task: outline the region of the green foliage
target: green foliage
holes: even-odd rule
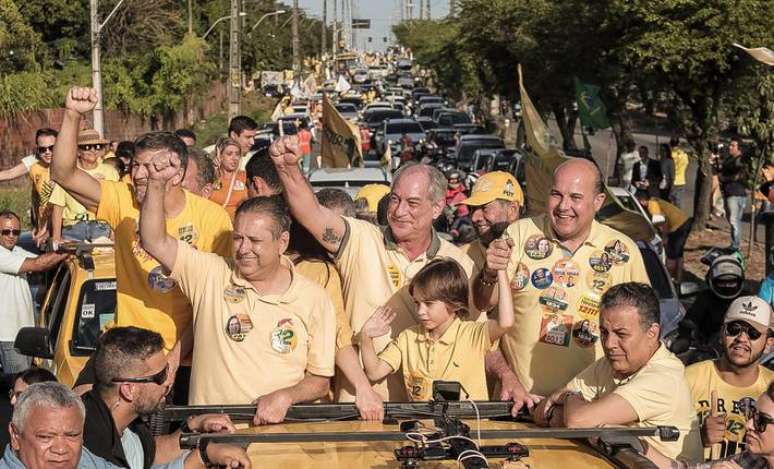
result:
[[[21,217],[21,225],[22,229],[27,229],[31,228],[30,210],[31,200],[31,195],[30,188],[26,185],[23,187],[0,187],[0,210],[10,210]]]
[[[0,0],[0,74],[10,73],[27,70],[33,70],[37,68],[37,61],[40,57],[42,46],[41,38],[26,21],[13,0]]]
[[[20,72],[0,76],[0,118],[15,117],[18,113],[43,107],[50,107],[57,101],[48,85],[52,74],[37,72]]]
[[[70,0],[18,0],[16,3],[25,20],[35,31],[39,33],[51,57],[62,60],[73,58],[88,60],[90,47],[89,34],[89,2],[85,0],[74,1]]]

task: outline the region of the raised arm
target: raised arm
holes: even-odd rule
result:
[[[4,170],[0,171],[0,182],[3,182],[15,179],[24,175],[28,173],[28,170],[24,163],[18,163],[17,165],[11,168]]]
[[[360,332],[361,355],[366,375],[372,381],[379,381],[394,371],[389,363],[381,359],[377,356],[373,342],[373,338],[385,335],[389,332],[390,323],[395,319],[396,315],[390,308],[378,308],[364,324]]]
[[[486,251],[486,262],[485,266],[474,280],[473,291],[474,304],[480,311],[487,311],[493,306],[499,302],[498,271],[505,271],[510,260],[511,250],[513,246],[513,240],[509,239],[498,239],[491,242]],[[511,290],[507,287],[506,292]]]
[[[305,178],[299,166],[302,156],[298,147],[298,140],[296,136],[284,136],[272,144],[269,151],[284,187],[284,193],[293,217],[299,222],[331,253],[337,253],[343,240],[346,229],[344,220],[327,208],[319,204],[310,185]]]
[[[172,271],[177,257],[178,241],[167,233],[164,208],[164,200],[167,182],[179,173],[181,163],[178,156],[170,152],[162,152],[156,154],[153,159],[147,164],[149,177],[145,198],[142,205],[140,216],[140,233],[142,247],[152,256],[168,271]]]
[[[497,273],[497,279],[498,289],[507,293],[499,295],[498,300],[498,316],[497,320],[492,319],[488,319],[489,337],[491,342],[495,342],[513,326],[514,322],[514,314],[512,296],[508,293],[510,288],[506,270],[499,270]]]
[[[34,272],[41,272],[49,270],[58,265],[60,262],[68,257],[67,253],[48,252],[36,257],[25,259],[18,272],[20,274]]]
[[[53,157],[50,167],[51,179],[60,185],[86,208],[92,212],[96,212],[101,198],[101,187],[99,182],[84,171],[78,168],[76,164],[77,148],[77,138],[81,119],[84,114],[93,110],[97,101],[97,96],[95,90],[91,88],[72,87],[67,93],[65,101],[65,112],[60,130],[55,144]]]

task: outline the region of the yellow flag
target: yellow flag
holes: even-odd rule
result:
[[[344,168],[349,167],[361,166],[363,159],[360,134],[358,127],[348,122],[335,108],[327,96],[324,96],[322,110],[322,134],[321,147],[322,167]]]
[[[391,145],[387,144],[389,145],[386,145],[386,150],[382,156],[380,162],[382,166],[387,168],[388,169],[392,168],[391,167],[391,162],[392,158]]]
[[[561,163],[569,159],[552,140],[548,129],[530,99],[523,84],[522,70],[519,64],[518,69],[522,112],[527,142],[531,150],[529,154],[525,155],[526,194],[529,216],[544,214],[548,196],[552,185],[553,172]],[[623,233],[635,240],[650,241],[655,235],[655,230],[650,221],[640,213],[627,209],[621,203],[605,185],[606,197],[605,203],[597,215],[598,221]]]

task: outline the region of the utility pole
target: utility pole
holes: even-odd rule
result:
[[[93,111],[93,126],[100,135],[104,135],[103,104],[101,77],[100,48],[100,26],[98,16],[98,0],[90,0],[90,25],[92,73],[92,86],[95,90],[98,97],[98,100]]]
[[[332,39],[333,43],[332,52],[334,60],[335,61],[336,56],[338,52],[338,45],[339,47],[338,38],[339,34],[338,23],[338,0],[333,0],[333,22]]]
[[[431,12],[431,0],[425,0],[427,1],[426,8],[426,18],[427,20],[431,20],[432,19]]]
[[[301,69],[300,56],[299,26],[298,4],[298,0],[293,0],[292,23],[292,56],[294,77],[294,81],[299,81]]]
[[[327,50],[327,0],[322,0],[322,15],[321,38],[321,59],[326,54]]]
[[[193,33],[193,26],[192,9],[193,11],[192,4],[193,0],[188,0],[187,4],[188,8],[188,35],[192,35]]]
[[[240,19],[241,5],[241,0],[231,0],[231,5],[230,12],[231,16],[230,25],[229,58],[228,97],[229,105],[228,112],[229,120],[241,113],[241,51],[240,47],[241,35],[241,23]]]

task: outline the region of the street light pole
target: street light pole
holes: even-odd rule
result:
[[[260,17],[260,19],[251,27],[249,32],[252,33],[252,32],[262,21],[268,17],[273,16],[277,16],[286,12],[286,10],[278,10],[276,11],[267,13]]]
[[[101,30],[112,17],[123,2],[123,0],[119,1],[100,25],[98,14],[98,0],[90,0],[90,30],[92,61],[92,85],[97,95],[97,102],[93,111],[93,128],[104,138],[103,95],[102,97],[100,42]]]
[[[294,81],[298,81],[300,78],[301,67],[300,60],[300,51],[299,28],[298,0],[293,0],[292,23],[292,56],[294,77]]]
[[[321,60],[327,51],[327,6],[327,0],[322,0],[322,14],[321,37]]]
[[[241,113],[241,52],[240,43],[241,23],[239,20],[241,8],[241,0],[231,0],[230,23],[229,71],[228,84],[228,102],[229,100],[228,114],[229,120]]]

